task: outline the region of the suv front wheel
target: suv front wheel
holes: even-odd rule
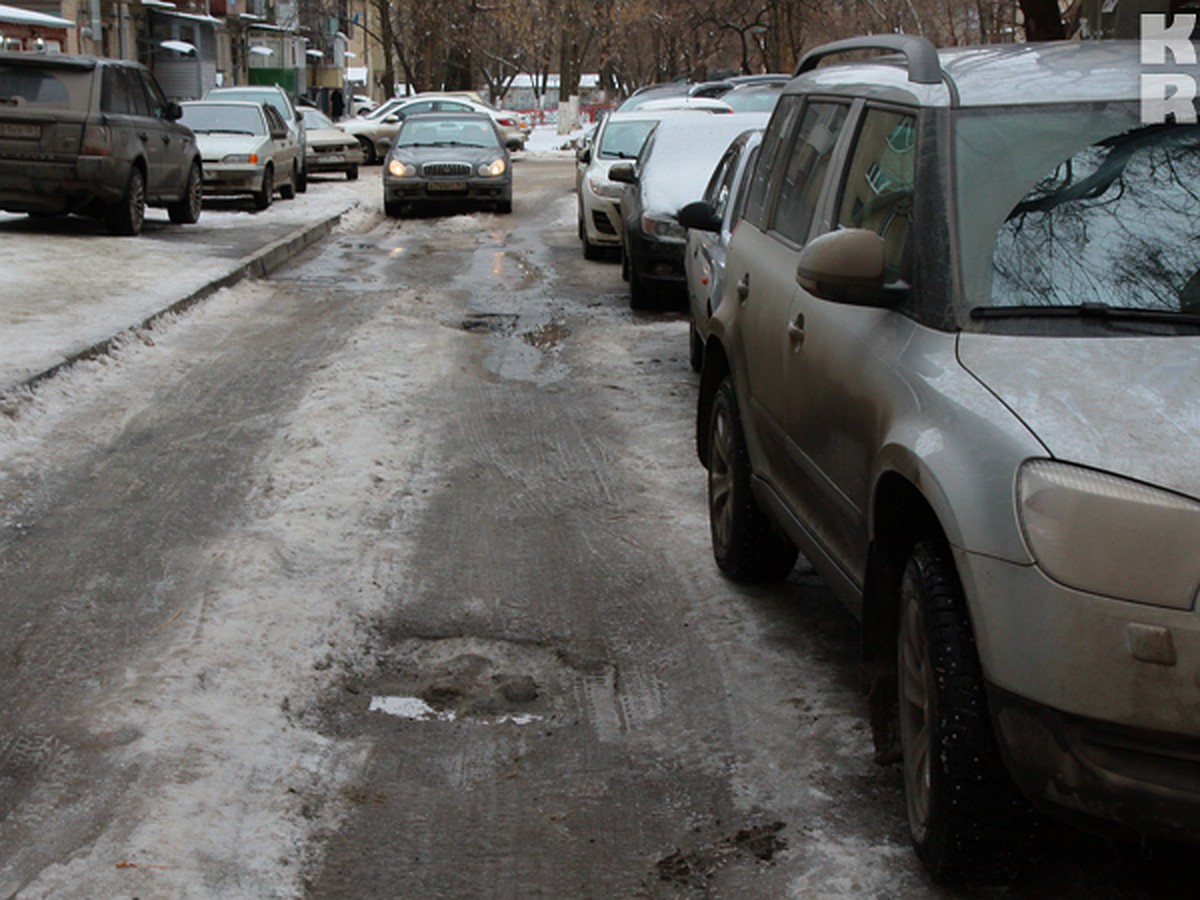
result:
[[[732,579],[743,582],[760,582],[782,579],[792,570],[798,554],[797,549],[776,531],[760,509],[751,489],[751,470],[733,383],[727,376],[717,389],[710,414],[708,440],[708,493],[710,525],[714,558],[719,568]]]
[[[1005,771],[990,721],[981,668],[959,580],[946,546],[938,541],[916,544],[902,575],[897,649],[900,735],[904,784],[911,838],[918,856],[937,877],[950,881],[1000,882],[1011,879],[1031,841],[1035,816]]]

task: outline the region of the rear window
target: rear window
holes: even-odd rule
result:
[[[0,107],[21,106],[44,108],[86,110],[90,104],[90,90],[92,75],[90,70],[77,70],[21,65],[0,65]]]

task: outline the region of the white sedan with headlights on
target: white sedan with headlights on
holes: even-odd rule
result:
[[[202,157],[204,193],[216,195],[251,195],[256,209],[262,210],[270,205],[277,189],[282,199],[292,199],[296,193],[301,163],[299,144],[278,112],[268,104],[243,101],[206,101],[184,102],[181,122],[194,132]]]
[[[411,116],[405,120],[385,161],[383,176],[384,209],[389,216],[400,216],[406,208],[445,206],[464,203],[490,206],[500,213],[512,212],[512,165],[504,141],[491,117],[481,113],[428,113]]]

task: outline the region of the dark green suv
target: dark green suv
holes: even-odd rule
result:
[[[173,223],[196,223],[201,211],[202,172],[199,153],[192,132],[176,122],[182,112],[177,104],[167,101],[150,72],[138,63],[79,56],[0,53],[0,209],[39,215],[78,213],[104,219],[113,233],[136,236],[142,229],[145,205],[166,207]]]

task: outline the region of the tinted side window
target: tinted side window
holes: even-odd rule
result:
[[[756,224],[761,224],[763,220],[767,187],[770,182],[776,159],[784,142],[789,139],[804,99],[796,94],[781,97],[773,114],[761,144],[760,158],[750,185],[750,189],[746,207],[745,217]]]
[[[130,115],[135,113],[135,100],[130,88],[129,80],[125,76],[124,70],[113,66],[106,66],[102,74],[102,88],[101,107],[102,111],[109,114],[124,115]]]
[[[735,200],[735,204],[730,219],[731,225],[735,224],[743,217],[748,195],[748,182],[752,178],[760,149],[757,145],[751,151],[742,175],[740,186]]]
[[[164,118],[167,101],[156,81],[150,73],[142,71],[140,73],[145,91],[149,101],[151,114],[160,118]]]
[[[806,108],[785,165],[772,228],[790,241],[799,244],[807,239],[817,204],[826,178],[830,157],[848,113],[848,108],[842,104],[824,103],[813,103]]]
[[[871,108],[865,115],[847,170],[837,220],[838,226],[873,230],[885,240],[886,281],[909,280],[906,252],[912,213],[917,137],[916,120],[912,114]]]

